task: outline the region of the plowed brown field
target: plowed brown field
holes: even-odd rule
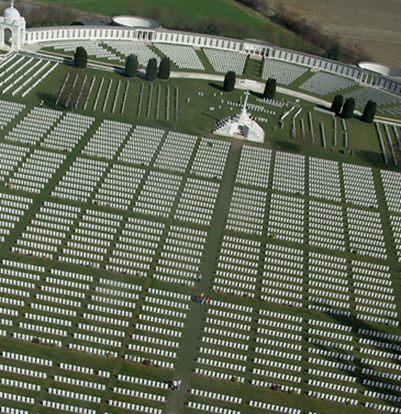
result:
[[[401,0],[268,0],[269,5],[274,9],[280,3],[284,4],[288,9],[296,11],[310,22],[319,24],[324,32],[331,35],[337,35],[343,44],[359,44],[374,61],[401,68]]]

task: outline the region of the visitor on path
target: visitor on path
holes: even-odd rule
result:
[[[178,389],[178,382],[177,381],[173,381],[172,388],[172,390]]]
[[[201,301],[201,305],[204,305],[206,300],[205,296],[204,295]]]
[[[202,279],[202,274],[199,274],[198,277],[198,283],[200,283]]]
[[[205,299],[205,295],[206,294],[202,293],[198,296],[198,302],[201,306],[202,304],[202,303]]]
[[[179,380],[175,383],[177,383],[177,390],[179,390],[181,385],[181,380]]]
[[[206,303],[205,301],[206,305],[209,305],[210,301],[210,297],[208,295],[206,298]]]

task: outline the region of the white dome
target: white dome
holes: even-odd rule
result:
[[[16,9],[12,6],[5,10],[3,16],[5,21],[8,22],[13,22],[20,19],[20,14],[17,9]]]
[[[115,16],[111,18],[113,19],[112,20],[116,25],[136,28],[139,29],[157,29],[161,27],[160,24],[152,20],[140,17],[132,16]]]
[[[390,67],[390,66],[373,62],[359,62],[358,65],[360,68],[365,69],[381,74],[385,76],[400,78],[401,76],[401,69],[399,68]]]

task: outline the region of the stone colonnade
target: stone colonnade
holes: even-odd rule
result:
[[[216,36],[175,31],[160,28],[156,29],[134,28],[111,26],[62,26],[58,27],[37,28],[27,29],[25,33],[25,45],[70,41],[111,41],[115,40],[122,41],[137,41],[165,43],[198,47],[211,48],[249,54],[255,56],[286,62],[324,71],[352,79],[363,84],[375,86],[390,92],[401,95],[401,83],[358,67],[337,62],[308,54],[280,48],[262,42],[233,39]]]

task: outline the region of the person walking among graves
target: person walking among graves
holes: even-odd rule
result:
[[[178,382],[177,381],[173,381],[172,386],[172,390],[174,390],[178,389]]]
[[[208,295],[206,298],[205,304],[208,305],[210,302],[210,298]]]
[[[176,381],[177,385],[177,390],[179,390],[181,385],[181,380],[177,380],[179,381]]]
[[[202,274],[199,274],[198,277],[198,283],[200,283],[202,279]]]

